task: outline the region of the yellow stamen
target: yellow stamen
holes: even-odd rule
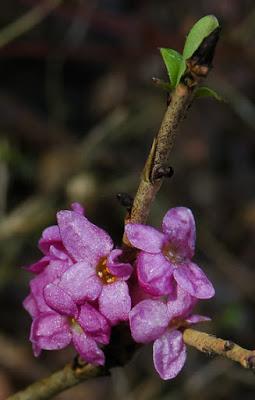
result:
[[[173,246],[171,244],[167,244],[163,247],[162,252],[164,255],[171,263],[179,265],[177,264],[180,264],[183,260],[183,259],[178,253],[178,249],[177,249]]]
[[[83,329],[81,327],[76,321],[74,318],[69,318],[69,324],[70,324],[72,329],[73,329],[78,333],[83,333]]]
[[[96,270],[97,272],[98,277],[102,280],[104,284],[110,284],[116,281],[117,279],[116,277],[111,274],[106,264],[107,262],[107,258],[102,258],[97,266]]]

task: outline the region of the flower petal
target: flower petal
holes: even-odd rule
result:
[[[126,280],[131,276],[133,269],[130,263],[123,263],[117,260],[120,255],[122,255],[123,251],[119,249],[115,249],[110,252],[110,253],[107,259],[107,266],[111,274],[118,277],[123,279]]]
[[[40,260],[28,266],[25,266],[25,269],[36,274],[37,274],[43,271],[49,263],[51,259],[49,256],[43,256]]]
[[[89,334],[95,341],[104,344],[108,344],[110,339],[110,331],[111,329],[105,317],[94,308],[94,307],[87,303],[84,303],[80,308],[80,313],[77,321],[82,328],[84,329],[85,333]]]
[[[140,302],[146,299],[159,299],[159,296],[152,296],[146,292],[144,290],[139,284],[140,283],[136,280],[138,279],[133,279],[129,281],[129,291],[132,303],[132,307],[133,307]]]
[[[99,310],[110,322],[113,325],[120,321],[124,321],[128,320],[128,315],[130,311],[131,307],[131,301],[127,284],[123,281],[116,281],[115,283],[109,284],[104,285],[101,293],[99,297]]]
[[[51,245],[53,245],[58,248],[63,249],[62,241],[60,235],[59,227],[56,225],[54,225],[47,228],[43,231],[41,239],[39,241],[39,247],[42,252],[46,255],[48,254],[49,249]]]
[[[61,349],[67,346],[70,342],[72,337],[69,326],[65,317],[59,315],[53,312],[49,313],[43,314],[37,318],[33,322],[31,328],[30,340],[38,347],[42,349],[49,350],[54,350]]]
[[[147,225],[137,224],[132,224],[130,223],[125,225],[125,232],[131,244],[135,247],[141,250],[151,253],[159,253],[163,245],[164,241],[164,235],[156,229],[152,227]]]
[[[192,296],[187,292],[182,289],[179,285],[177,285],[176,290],[176,291],[169,295],[167,303],[168,313],[171,320],[177,317],[180,318],[184,318],[188,315],[189,315],[193,308],[197,302],[197,298],[196,298]]]
[[[204,273],[196,264],[190,262],[180,266],[174,270],[174,277],[177,282],[182,288],[182,289],[186,291],[193,296],[200,299],[208,299],[214,296],[215,292],[213,286]]]
[[[189,325],[198,324],[196,323],[205,322],[211,321],[211,318],[205,316],[194,314],[189,317],[185,319],[185,322]]]
[[[83,360],[94,365],[104,365],[105,361],[105,357],[103,352],[98,346],[94,340],[84,333],[82,332],[77,332],[74,328],[73,333],[73,337],[72,338],[74,346],[77,352],[79,353]]]
[[[137,272],[138,280],[140,284],[146,292],[154,296],[158,296],[165,295],[171,293],[175,286],[174,281],[172,277],[173,272],[173,268],[169,261],[161,254],[153,254],[142,252],[140,252],[137,258]]]
[[[69,294],[75,302],[80,303],[86,300],[92,301],[96,300],[101,292],[102,288],[102,282],[97,276],[94,268],[89,263],[85,262],[81,262],[73,265],[69,268],[66,271],[62,276],[60,281],[59,286]]]
[[[43,294],[43,290],[46,285],[53,282],[61,276],[68,267],[67,263],[60,261],[51,261],[47,268],[30,281],[30,286],[31,292],[37,305],[39,311],[44,312],[51,311],[51,310],[46,303]]]
[[[177,207],[169,210],[163,218],[162,227],[163,232],[168,236],[168,241],[175,250],[177,254],[183,257],[192,258],[194,254],[195,248],[196,230],[195,225],[195,221],[191,210],[185,207]]]
[[[39,357],[40,353],[41,355],[42,349],[42,348],[35,343],[32,343],[32,345],[33,353],[35,357]]]
[[[64,315],[76,318],[78,315],[78,310],[76,305],[70,295],[61,288],[53,283],[49,283],[44,289],[44,298],[48,306],[54,310],[62,315]]]
[[[57,215],[58,223],[60,230],[61,237],[65,247],[72,257],[77,261],[85,261],[89,262],[93,265],[95,265],[99,262],[100,258],[107,256],[111,250],[113,246],[112,240],[106,232],[90,222],[89,220],[79,213],[72,211],[60,211]]]
[[[61,250],[52,245],[51,245],[49,249],[49,253],[52,258],[52,259],[56,259],[64,261],[69,261],[69,258],[67,254]]]
[[[167,314],[167,307],[162,301],[156,300],[152,300],[148,299],[140,302],[130,311],[129,316],[131,333],[134,340],[139,343],[148,343],[156,339],[162,335],[167,327],[168,326],[169,318]]]
[[[168,331],[158,339],[154,342],[153,349],[153,355],[154,365],[161,378],[165,380],[175,378],[180,371],[183,367],[186,359],[186,347],[183,341],[181,332],[176,330],[174,331]]]
[[[30,294],[24,299],[23,304],[23,306],[25,309],[30,315],[33,318],[37,317],[39,315],[39,311],[35,300],[33,295],[31,294]]]
[[[71,206],[72,210],[82,215],[84,215],[85,210],[84,209],[84,208],[80,203],[76,202],[72,203]]]

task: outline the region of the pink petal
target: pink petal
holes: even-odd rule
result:
[[[124,321],[128,320],[128,315],[130,311],[131,307],[131,301],[127,284],[123,281],[118,281],[111,284],[104,285],[100,296],[99,297],[99,309],[102,314],[109,320],[112,325],[116,324],[120,321]]]
[[[169,318],[173,319],[177,317],[185,318],[188,314],[189,315],[193,308],[197,302],[197,298],[196,298],[192,296],[187,292],[182,289],[179,285],[177,285],[176,290],[176,291],[169,295],[167,303]]]
[[[57,216],[61,237],[65,247],[72,257],[77,261],[84,261],[89,262],[94,266],[99,262],[101,258],[107,256],[111,250],[113,246],[112,240],[106,232],[90,222],[87,218],[76,212],[72,211],[60,211]]]
[[[56,285],[52,283],[49,283],[44,289],[44,298],[48,306],[54,310],[62,315],[64,315],[76,318],[78,315],[78,311],[77,307],[75,303],[69,294],[62,289]]]
[[[161,254],[152,254],[148,253],[140,252],[137,258],[137,272],[138,280],[140,284],[146,292],[154,296],[158,296],[170,294],[174,288],[174,281],[172,276],[173,272],[173,268],[169,261]]]
[[[36,304],[39,313],[40,312],[46,312],[51,311],[50,307],[46,304],[43,294],[43,290],[44,288],[50,281],[47,276],[43,272],[30,281],[30,285],[31,293]]]
[[[23,306],[25,309],[30,315],[33,318],[37,317],[39,315],[39,311],[35,300],[32,294],[30,294],[24,299],[23,304]]]
[[[40,260],[28,266],[25,266],[25,268],[29,271],[34,273],[37,274],[43,271],[49,263],[51,259],[49,256],[43,256]]]
[[[64,261],[69,261],[69,258],[67,254],[61,250],[52,245],[51,245],[49,249],[49,253],[53,260],[54,258],[56,259]]]
[[[86,262],[81,262],[73,265],[69,268],[66,271],[62,276],[60,281],[59,286],[69,294],[75,302],[81,303],[85,300],[93,301],[97,299],[102,289],[102,282],[96,274],[95,268]]]
[[[62,242],[61,240],[59,228],[56,224],[45,229],[42,234],[42,238],[39,241],[39,247],[42,252],[47,255],[50,247],[52,245],[59,248],[63,248]]]
[[[60,261],[51,261],[47,268],[30,281],[30,286],[31,292],[37,305],[39,311],[44,312],[51,311],[45,301],[43,294],[43,290],[46,285],[53,282],[61,276],[68,267],[67,263]]]
[[[40,355],[42,351],[41,347],[39,347],[36,343],[32,343],[32,345],[33,353],[35,357],[39,357],[39,355]]]
[[[139,283],[133,274],[134,279],[130,280],[129,281],[129,291],[132,303],[132,307],[133,307],[137,304],[143,300],[148,299],[157,299],[160,297],[156,296],[152,296],[146,292],[144,290],[139,284]]]
[[[110,253],[107,259],[107,266],[111,274],[115,276],[123,279],[126,280],[131,276],[133,269],[130,263],[123,263],[119,261],[118,262],[118,257],[122,255],[123,251],[119,249],[115,249],[110,252]]]
[[[72,337],[69,326],[65,317],[64,317],[52,312],[50,313],[43,314],[34,320],[32,324],[31,329],[30,340],[38,347],[42,349],[49,350],[56,350],[61,349],[67,346],[70,342]]]
[[[188,325],[191,325],[196,324],[202,322],[206,322],[211,321],[211,318],[204,316],[195,314],[185,319],[185,320]]]
[[[111,329],[105,317],[94,308],[94,307],[87,303],[84,303],[80,308],[80,313],[77,321],[82,328],[84,329],[85,333],[89,334],[95,341],[104,344],[108,344],[110,339],[110,333]]]
[[[176,330],[174,331],[168,331],[158,339],[154,342],[153,349],[153,355],[154,365],[161,378],[165,380],[174,378],[180,372],[184,365],[186,358],[186,347],[183,341],[181,332]]]
[[[94,340],[84,333],[82,332],[77,332],[74,328],[73,330],[73,336],[72,338],[74,346],[77,352],[79,353],[83,360],[94,365],[104,365],[105,361],[105,357],[103,352],[98,346]]]
[[[125,232],[131,244],[135,247],[141,250],[151,253],[158,253],[160,252],[164,242],[164,235],[156,229],[150,226],[139,224],[132,224],[130,223],[125,225]]]
[[[167,308],[165,304],[161,301],[157,300],[144,300],[139,303],[130,311],[129,316],[131,333],[134,340],[139,343],[148,343],[156,339],[162,335],[167,327],[169,322],[169,318],[167,314]]]
[[[178,267],[174,270],[174,277],[179,285],[186,291],[193,296],[200,299],[208,299],[214,296],[215,292],[213,286],[204,273],[196,264],[190,262],[185,265],[184,264]]]
[[[195,221],[192,213],[190,209],[183,207],[177,207],[169,210],[163,218],[162,227],[163,232],[168,236],[168,241],[173,247],[177,254],[183,257],[192,258],[194,254],[195,248],[196,230],[195,225]]]
[[[84,215],[85,210],[84,209],[84,208],[80,203],[76,202],[72,203],[71,206],[72,210],[82,215]]]

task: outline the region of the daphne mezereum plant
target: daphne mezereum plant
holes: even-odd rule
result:
[[[255,352],[246,350],[233,343],[190,328],[193,324],[211,320],[206,316],[197,315],[194,311],[197,302],[212,298],[215,292],[212,284],[201,268],[194,262],[195,248],[195,222],[192,210],[179,206],[168,210],[163,219],[160,231],[146,224],[151,206],[164,178],[170,174],[171,170],[168,165],[169,154],[173,146],[177,128],[195,97],[204,96],[220,97],[211,89],[201,86],[211,67],[215,48],[219,35],[219,25],[215,16],[205,16],[194,25],[187,37],[182,55],[171,49],[160,49],[171,81],[154,80],[157,84],[170,92],[170,101],[158,133],[155,137],[143,171],[139,187],[126,217],[122,248],[115,248],[110,235],[90,221],[81,204],[73,203],[70,209],[57,212],[57,224],[45,229],[39,241],[42,258],[27,268],[34,275],[30,282],[30,292],[22,304],[32,317],[30,338],[35,356],[39,356],[42,350],[60,350],[71,344],[78,354],[77,360],[45,379],[10,397],[10,399],[46,399],[90,377],[109,374],[109,369],[117,365],[124,365],[137,347],[144,343],[153,343],[153,358],[155,369],[163,380],[174,378],[183,368],[186,358],[186,344],[205,352],[219,354],[238,362],[245,368],[255,369]]]

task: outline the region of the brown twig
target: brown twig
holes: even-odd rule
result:
[[[180,83],[172,94],[170,103],[165,114],[158,134],[154,140],[142,174],[141,180],[135,197],[130,217],[127,221],[129,222],[142,223],[146,222],[148,216],[154,199],[162,184],[163,176],[157,179],[157,173],[160,168],[164,169],[168,160],[170,152],[173,147],[177,131],[177,127],[184,117],[188,107],[191,103],[193,96],[193,89],[181,83]]]
[[[183,339],[186,344],[195,348],[200,351],[208,354],[209,356],[220,355],[231,360],[239,363],[243,367],[255,371],[255,350],[251,351],[243,348],[231,341],[222,339],[206,333],[191,329],[186,329],[183,333]]]
[[[139,185],[130,214],[126,217],[126,223],[130,222],[137,223],[145,223],[149,214],[154,199],[161,186],[164,176],[162,171],[166,170],[169,156],[174,144],[178,128],[192,102],[194,94],[194,90],[197,86],[207,75],[211,67],[213,57],[215,49],[219,36],[219,28],[206,37],[191,58],[186,62],[187,69],[181,81],[172,93],[171,98],[158,133],[154,140],[143,171]],[[127,238],[124,235],[123,242],[125,245],[129,245]],[[160,176],[157,172],[161,171]]]
[[[48,399],[55,395],[84,381],[98,376],[104,376],[108,373],[101,367],[97,367],[90,364],[85,364],[87,365],[81,367],[68,364],[62,369],[58,371],[46,378],[36,382],[25,389],[25,390],[18,392],[5,400],[43,400]]]

